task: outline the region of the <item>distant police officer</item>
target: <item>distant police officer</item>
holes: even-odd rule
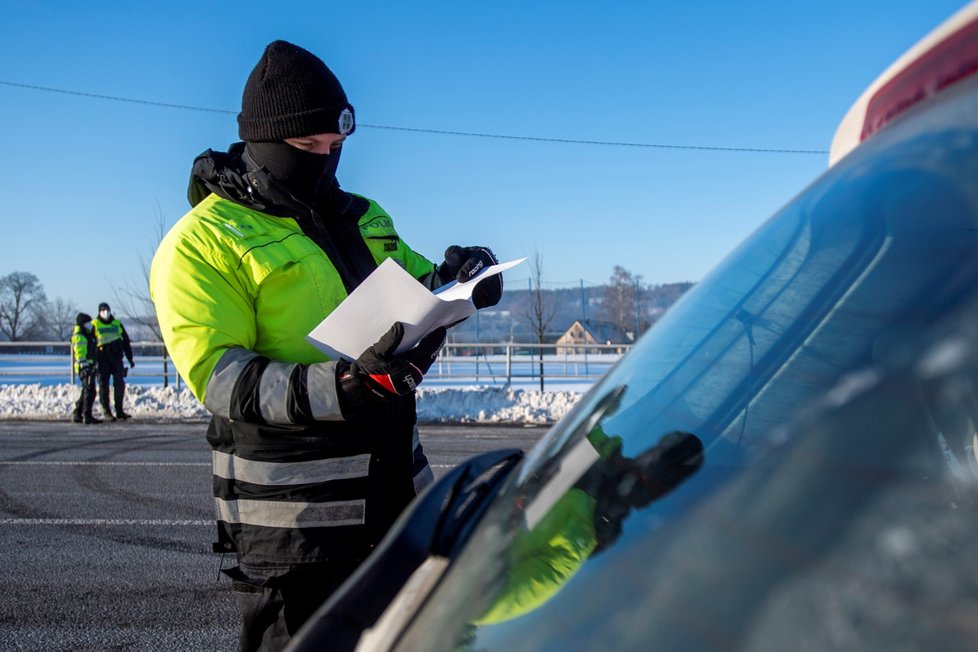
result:
[[[98,317],[93,322],[97,348],[97,357],[99,380],[99,395],[102,408],[106,418],[112,421],[119,419],[127,419],[131,417],[123,408],[126,371],[123,364],[123,358],[127,359],[130,368],[134,367],[133,355],[129,337],[121,322],[113,316],[109,305],[103,302],[99,306]],[[108,389],[110,376],[112,380],[115,415],[113,415],[108,398]]]
[[[75,404],[73,419],[75,423],[93,424],[102,423],[101,419],[96,419],[92,413],[96,392],[96,341],[93,332],[92,318],[87,313],[78,313],[71,338],[75,370],[78,375],[81,385],[80,395]]]

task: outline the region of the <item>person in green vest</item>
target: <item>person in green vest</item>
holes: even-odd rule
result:
[[[240,650],[277,650],[285,646],[298,629],[371,552],[410,501],[434,479],[417,428],[415,392],[444,342],[446,328],[437,328],[409,350],[398,351],[405,327],[399,322],[355,359],[332,359],[308,342],[305,336],[385,260],[392,259],[428,289],[468,279],[497,260],[488,247],[451,245],[439,265],[411,249],[395,227],[394,220],[375,200],[343,190],[335,177],[341,153],[356,128],[354,110],[336,76],[316,55],[287,41],[269,43],[245,83],[238,123],[240,140],[226,152],[206,151],[194,161],[188,195],[192,209],[172,227],[159,246],[151,266],[150,288],[165,345],[187,386],[213,415],[206,436],[213,450],[213,481],[218,524],[215,552],[234,554],[238,565],[226,569],[242,615]],[[503,291],[501,275],[481,281],[472,297],[477,308],[497,304]]]
[[[99,380],[99,398],[104,415],[109,421],[124,420],[132,417],[123,410],[127,370],[123,364],[123,357],[127,360],[130,368],[135,366],[130,339],[121,321],[114,317],[108,304],[103,302],[99,306],[98,316],[93,322],[97,348],[97,356]],[[114,415],[109,402],[109,381],[111,377],[115,412]]]
[[[81,312],[76,315],[76,324],[72,332],[71,341],[75,371],[78,376],[81,387],[80,394],[75,404],[72,420],[76,423],[91,424],[97,424],[103,421],[93,416],[93,408],[96,395],[96,341],[93,332],[92,318],[88,314]]]

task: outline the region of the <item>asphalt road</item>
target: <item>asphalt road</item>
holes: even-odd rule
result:
[[[209,551],[214,534],[209,458],[204,422],[132,422],[87,426],[55,422],[0,421],[0,563],[3,569],[0,596],[0,650],[76,651],[137,650],[235,650],[237,618],[228,580],[219,575],[220,557]],[[461,461],[482,451],[511,447],[528,449],[547,431],[543,427],[422,425],[422,440],[437,477]]]

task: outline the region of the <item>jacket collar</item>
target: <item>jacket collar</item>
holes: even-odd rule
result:
[[[266,169],[260,166],[247,153],[243,142],[233,143],[226,154],[208,149],[194,159],[188,193],[190,205],[195,206],[212,192],[223,198],[261,212],[281,217],[310,218],[314,221],[319,221],[319,214],[336,215],[345,215],[355,202],[353,197],[342,190],[335,184],[326,198],[314,207],[296,197],[273,177]]]

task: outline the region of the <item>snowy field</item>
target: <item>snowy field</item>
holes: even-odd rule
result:
[[[418,417],[421,422],[513,423],[544,424],[555,422],[568,412],[588,388],[586,383],[565,383],[552,391],[484,386],[418,388]],[[79,393],[78,385],[64,384],[51,385],[31,384],[0,384],[0,419],[43,419],[56,420],[68,418]],[[209,414],[185,386],[181,389],[132,385],[127,387],[126,410],[136,418],[151,419],[179,419],[206,418]],[[97,403],[94,413],[99,414]]]

